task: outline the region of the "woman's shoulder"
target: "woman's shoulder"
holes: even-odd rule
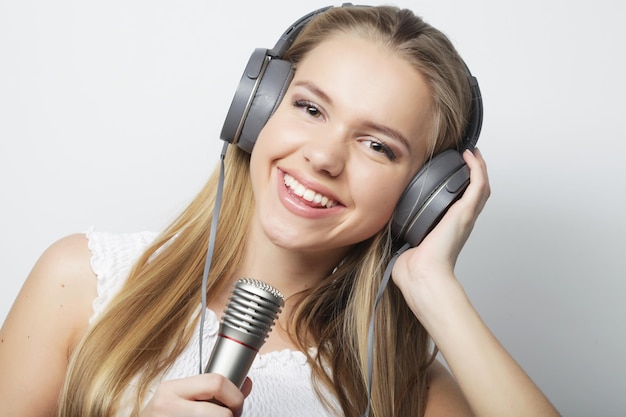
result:
[[[102,233],[91,229],[86,232],[67,235],[53,242],[39,257],[25,281],[7,320],[11,320],[11,315],[28,320],[39,317],[41,323],[53,327],[57,325],[68,331],[67,335],[70,351],[81,338],[97,311],[97,303],[109,298],[121,284],[116,282],[123,281],[121,275],[131,267],[133,260],[144,250],[155,235],[151,233],[123,234]]]
[[[26,280],[21,292],[29,293],[34,310],[49,309],[48,317],[55,318],[72,330],[71,339],[72,343],[77,342],[82,336],[92,312],[91,304],[96,296],[96,277],[90,265],[91,256],[86,235],[82,233],[76,233],[61,238],[50,245],[40,256]],[[60,311],[54,315],[55,306]]]
[[[103,282],[123,281],[122,275],[127,266],[147,247],[156,234],[150,233],[124,234],[101,233],[91,229],[87,232],[68,235],[57,240],[43,251],[25,280],[19,293],[0,330],[0,368],[4,374],[0,381],[0,414],[4,415],[7,407],[11,410],[10,415],[51,415],[55,408],[59,390],[64,378],[69,357],[85,334],[95,313],[97,300],[109,299],[110,292],[99,293]],[[26,394],[33,381],[37,381],[39,401],[35,402]]]
[[[59,291],[65,295],[60,295],[69,301],[76,297],[82,299],[84,295],[95,294],[95,277],[90,266],[91,255],[85,234],[79,233],[63,237],[53,243],[44,251],[35,264],[24,285],[23,291],[41,289],[45,290],[50,294],[55,294]]]
[[[48,415],[55,406],[59,388],[65,375],[68,357],[88,327],[88,321],[92,311],[91,303],[96,293],[96,279],[90,267],[90,254],[84,233],[63,237],[48,247],[38,259],[24,283],[0,331],[2,342],[0,346],[0,368],[4,374],[0,386],[0,403],[10,403],[14,411],[10,415]],[[34,402],[26,394],[33,381],[37,381],[39,402]]]

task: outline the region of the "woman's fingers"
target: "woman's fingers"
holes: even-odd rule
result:
[[[246,397],[250,394],[252,387],[252,380],[248,377],[246,377],[242,386],[241,389],[242,394]]]
[[[470,170],[470,184],[464,194],[468,194],[469,199],[474,202],[474,209],[475,217],[480,213],[491,193],[486,163],[479,149],[475,148],[473,152],[468,150],[462,155]]]
[[[463,157],[470,169],[470,182],[462,197],[452,205],[441,221],[430,234],[434,235],[431,239],[436,239],[440,244],[435,246],[443,252],[447,249],[450,253],[448,259],[455,260],[470,234],[476,221],[490,194],[490,188],[486,164],[479,150],[475,148],[474,152],[468,151],[464,152]]]
[[[210,417],[232,417],[240,414],[245,396],[249,394],[251,387],[251,381],[247,379],[242,389],[245,393],[241,391],[229,380],[218,374],[202,374],[185,378],[166,381],[159,386],[153,397],[140,415],[144,417],[175,417],[179,416],[193,417],[197,416]]]

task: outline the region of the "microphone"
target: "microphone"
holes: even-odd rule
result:
[[[277,290],[268,284],[251,278],[241,278],[235,284],[222,318],[219,329],[218,339],[205,369],[205,373],[217,373],[223,375],[240,388],[257,353],[264,343],[284,303],[283,295]]]

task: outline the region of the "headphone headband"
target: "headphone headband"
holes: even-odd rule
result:
[[[272,92],[277,90],[265,89],[264,93],[259,94],[260,84],[270,62],[282,60],[283,56],[309,21],[318,15],[334,7],[335,6],[326,6],[313,11],[298,19],[285,30],[272,49],[256,48],[247,65],[226,117],[220,136],[222,140],[235,144],[248,152],[252,151],[256,137],[279,103],[272,104],[269,111],[264,110],[262,120],[252,123],[248,116],[255,100],[260,97],[265,103],[272,103],[274,99]],[[472,150],[476,145],[482,127],[483,111],[482,98],[477,79],[471,73],[467,65],[463,62],[472,96],[470,115],[462,140],[462,148]],[[281,95],[275,98],[279,102],[285,89],[290,82],[293,75],[293,69],[287,67],[283,64],[272,64],[272,66],[279,66],[283,67],[277,80]],[[248,127],[247,131],[252,131],[252,135],[242,135],[246,123],[255,125],[254,129]],[[343,3],[341,7],[353,7],[353,3]],[[281,82],[281,77],[287,77],[286,82]]]
[[[465,67],[472,97],[471,102],[470,117],[469,122],[466,128],[463,140],[465,149],[473,150],[476,145],[482,128],[483,110],[482,96],[477,79],[471,73],[464,61],[463,63]]]
[[[282,58],[285,53],[302,30],[313,17],[333,7],[334,6],[327,6],[309,13],[296,21],[291,25],[288,28],[281,36],[273,48],[267,52],[269,56],[277,58]]]

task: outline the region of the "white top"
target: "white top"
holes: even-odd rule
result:
[[[284,416],[315,417],[331,416],[321,403],[315,394],[311,380],[311,370],[303,353],[298,351],[284,350],[257,355],[248,374],[253,382],[252,391],[245,401],[242,417],[280,417]],[[109,302],[122,286],[136,260],[158,234],[151,232],[145,232],[129,234],[116,234],[97,232],[91,229],[86,233],[92,254],[91,266],[98,278],[97,289],[98,297],[93,301],[94,314],[91,321],[98,317]],[[162,377],[162,381],[196,375],[199,371],[199,355],[198,351],[199,323],[190,342],[172,366]],[[211,310],[207,309],[206,319],[203,335],[203,369],[216,342],[220,318]],[[126,416],[132,407],[130,404],[122,406],[119,416]],[[149,391],[148,397],[153,395],[157,383]]]

